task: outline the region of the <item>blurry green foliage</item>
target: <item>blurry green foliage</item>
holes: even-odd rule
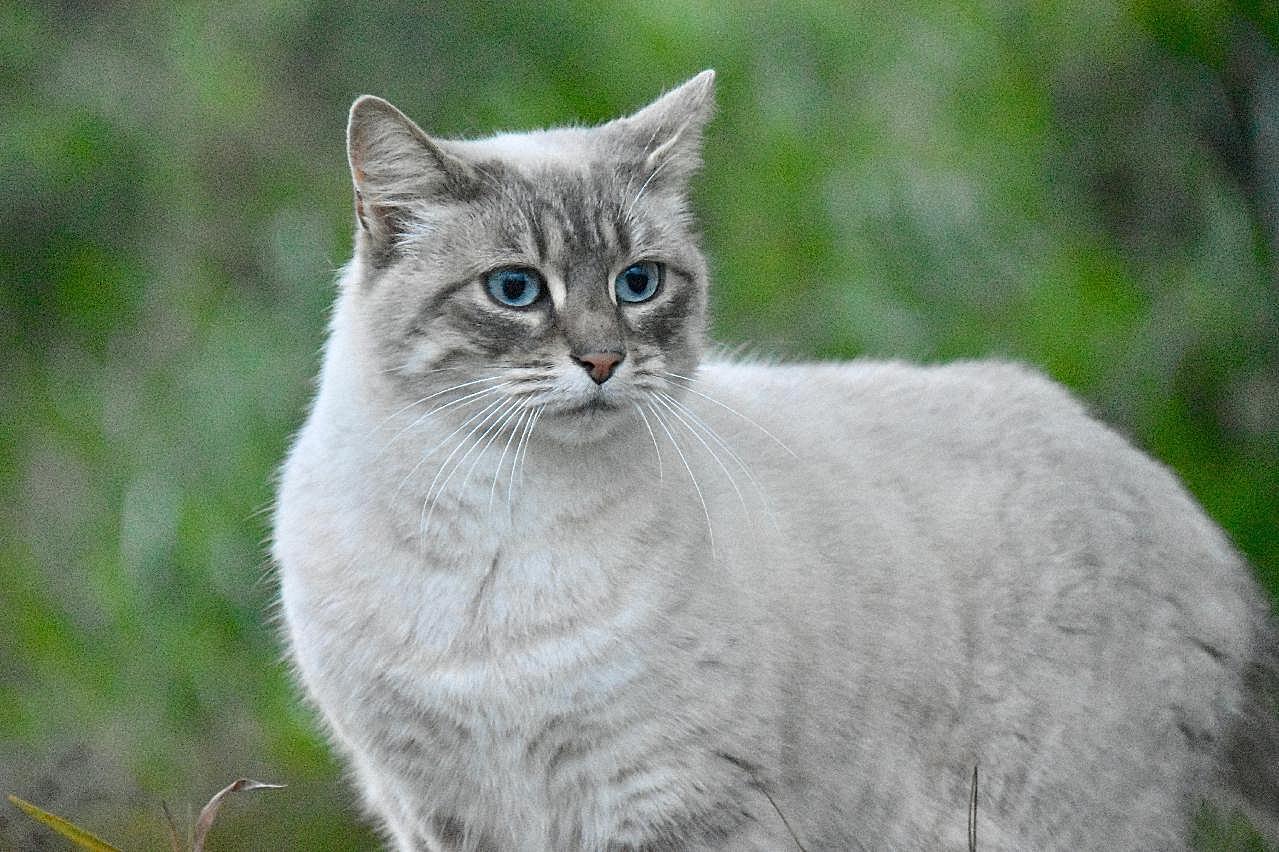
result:
[[[226,777],[245,774],[288,782],[289,789],[239,808],[218,827],[220,848],[366,848],[373,843],[290,681],[272,616],[273,583],[265,556],[273,473],[306,409],[335,272],[349,254],[352,220],[342,138],[345,108],[359,92],[381,93],[441,136],[607,118],[633,108],[706,66],[720,70],[720,113],[711,130],[697,199],[715,272],[715,333],[724,342],[787,357],[885,356],[933,360],[994,355],[1031,361],[1071,386],[1110,422],[1172,467],[1279,592],[1279,156],[1275,156],[1279,17],[1271,0],[992,3],[868,2],[650,3],[345,3],[274,0],[252,4],[138,3],[0,4],[0,364],[0,625],[0,776],[12,790],[136,849],[163,846],[157,802],[199,802]],[[41,848],[24,826],[0,815],[0,845]]]

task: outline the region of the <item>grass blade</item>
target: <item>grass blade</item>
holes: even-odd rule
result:
[[[44,810],[10,793],[8,800],[33,819],[42,823],[57,833],[67,838],[78,847],[96,852],[121,852],[118,848],[111,845],[67,820]]]
[[[974,764],[971,786],[971,792],[968,816],[968,844],[969,852],[977,852],[977,818],[978,796],[978,767]]]
[[[169,831],[171,852],[183,852],[182,844],[180,840],[175,821],[166,803],[161,800],[161,806]]]
[[[760,785],[757,788],[762,792],[781,820],[796,847],[802,852],[809,852],[803,844],[802,844],[785,816],[777,805],[772,796],[764,786]]]

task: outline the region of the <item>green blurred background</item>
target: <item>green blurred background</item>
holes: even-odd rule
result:
[[[360,92],[382,94],[440,136],[605,119],[634,108],[706,66],[719,70],[719,104],[697,193],[713,269],[716,337],[754,352],[815,359],[871,355],[933,360],[1000,355],[1039,364],[1140,445],[1172,466],[1248,557],[1272,592],[1279,592],[1279,11],[1277,2],[939,2],[631,3],[389,3],[359,8],[343,1],[269,0],[248,4],[0,3],[0,499],[0,786],[78,820],[131,850],[164,848],[160,800],[182,816],[239,774],[291,785],[234,799],[213,834],[214,849],[355,849],[373,846],[312,718],[291,686],[273,618],[274,581],[265,559],[273,474],[307,406],[335,275],[351,249],[352,215],[342,136],[347,105]],[[63,849],[6,805],[0,805],[0,847]]]

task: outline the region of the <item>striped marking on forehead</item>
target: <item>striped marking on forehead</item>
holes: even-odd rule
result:
[[[549,260],[563,256],[566,247],[564,219],[560,211],[550,204],[544,202],[538,205],[530,222],[533,237],[542,260]]]
[[[603,251],[624,253],[629,250],[631,239],[621,218],[618,201],[610,195],[607,187],[593,187],[585,183],[573,181],[550,181],[544,186],[526,185],[527,196],[524,202],[524,219],[531,231],[530,235],[543,259],[560,259],[567,253],[599,253]]]

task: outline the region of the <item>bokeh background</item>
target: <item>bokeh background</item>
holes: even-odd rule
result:
[[[362,7],[343,0],[259,0],[253,3],[0,3],[0,787],[71,817],[131,850],[166,848],[161,800],[181,819],[240,774],[290,785],[233,799],[212,835],[213,849],[367,849],[374,845],[313,720],[290,683],[272,613],[274,582],[265,558],[273,475],[308,404],[336,271],[351,251],[352,213],[342,137],[348,102],[364,91],[386,96],[439,136],[605,119],[633,109],[706,66],[719,70],[719,102],[696,195],[715,275],[715,333],[722,342],[789,358],[888,356],[927,361],[997,355],[1036,363],[1177,473],[1245,553],[1271,591],[1279,592],[1279,11],[1275,0],[940,2],[925,0],[754,2],[381,3]],[[0,848],[66,848],[0,802]]]

